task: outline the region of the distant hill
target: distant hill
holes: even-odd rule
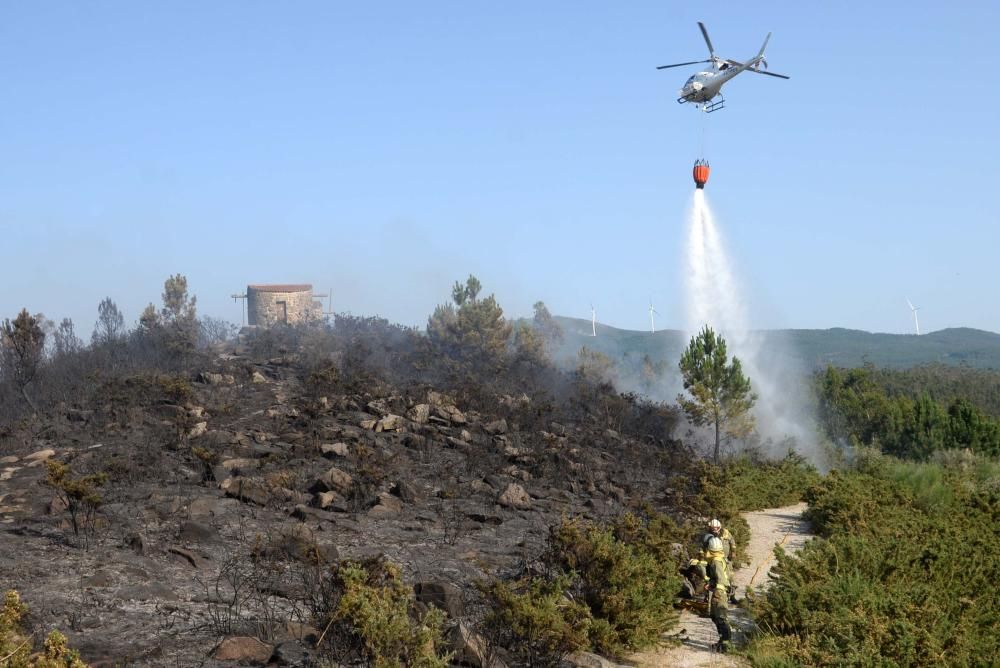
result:
[[[929,363],[939,363],[956,366],[963,365],[984,369],[1000,369],[1000,334],[969,328],[950,328],[918,336],[876,333],[840,328],[822,330],[806,329],[763,330],[764,340],[763,353],[790,356],[806,368],[821,368],[829,364],[841,367],[857,367],[869,362],[878,367],[907,368]],[[654,362],[662,360],[675,365],[690,338],[678,330],[665,330],[654,333],[621,329],[597,324],[597,337],[592,336],[592,326],[589,320],[556,316],[566,335],[561,357],[575,354],[582,345],[601,352],[614,359],[650,357]]]

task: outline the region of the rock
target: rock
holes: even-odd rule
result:
[[[459,619],[464,613],[464,602],[461,590],[452,583],[439,581],[423,581],[414,584],[414,591],[416,600],[429,605],[433,605],[445,612],[453,619]]]
[[[286,641],[276,646],[270,658],[269,663],[281,666],[303,666],[312,665],[312,652],[308,650],[300,643],[296,641]]]
[[[525,510],[531,508],[531,502],[530,497],[524,488],[515,483],[511,483],[498,498],[497,502],[502,506],[516,509]]]
[[[531,480],[532,478],[531,474],[527,471],[518,468],[514,465],[511,465],[503,469],[504,474],[516,479],[518,479],[526,482]]]
[[[228,471],[250,471],[259,468],[260,464],[259,460],[248,458],[235,458],[222,461],[221,466]]]
[[[369,431],[375,429],[378,420],[374,419],[364,419],[359,422],[359,425],[362,429],[369,430]]]
[[[178,557],[189,565],[197,569],[202,569],[209,564],[209,560],[203,556],[190,550],[178,547],[168,547],[168,552]]]
[[[249,501],[262,506],[267,505],[271,499],[271,494],[269,490],[260,483],[249,478],[241,477],[233,477],[225,480],[220,484],[220,488],[224,491],[226,495],[244,501]]]
[[[262,384],[268,382],[266,377],[258,371],[254,371],[251,377],[251,382],[255,384]]]
[[[15,463],[19,461],[19,457],[11,455],[0,458],[0,465]]]
[[[24,460],[30,462],[43,462],[56,455],[55,450],[51,449],[44,449],[32,453],[23,458]]]
[[[484,639],[478,634],[473,631],[464,623],[459,623],[452,628],[449,638],[451,649],[455,653],[450,663],[478,668],[505,668],[505,664],[496,657],[491,657]]]
[[[375,425],[375,431],[378,432],[397,431],[401,429],[405,426],[405,422],[404,418],[398,415],[390,414],[381,418]]]
[[[208,525],[193,521],[183,521],[180,525],[178,537],[180,541],[189,542],[213,542],[219,540],[219,535],[215,528]]]
[[[407,413],[407,417],[411,420],[420,424],[426,424],[430,416],[431,408],[429,404],[423,403],[425,404],[418,404],[411,408]]]
[[[208,372],[202,372],[199,377],[200,382],[211,385],[231,385],[235,384],[235,379],[233,375]]]
[[[439,406],[434,408],[434,414],[443,419],[453,424],[466,424],[467,420],[464,414],[456,407],[451,405]]]
[[[320,630],[310,625],[293,621],[285,621],[282,627],[278,629],[276,635],[277,639],[286,640],[305,641],[313,645],[317,641],[321,634]]]
[[[399,498],[388,493],[383,492],[378,495],[376,503],[369,511],[368,515],[374,517],[398,514],[403,508],[402,503]]]
[[[203,435],[208,431],[207,426],[207,422],[203,421],[195,424],[188,432],[188,438],[196,438]]]
[[[294,517],[302,521],[327,521],[334,522],[339,518],[333,513],[317,508],[300,504],[295,506],[291,514]],[[339,508],[335,508],[340,512]]]
[[[271,658],[274,648],[256,638],[244,636],[233,636],[223,639],[213,652],[213,658],[220,661],[234,661],[240,663],[246,662],[260,664],[265,664]]]
[[[349,453],[349,448],[345,443],[340,442],[331,444],[327,443],[321,444],[321,452],[324,457],[328,458],[347,457]]]
[[[505,419],[501,418],[501,419],[487,423],[482,427],[485,431],[493,435],[505,434],[508,430],[508,425]]]
[[[414,487],[409,483],[400,479],[393,486],[390,491],[391,493],[400,498],[404,502],[412,504],[419,502],[420,496]]]
[[[587,652],[577,652],[566,657],[565,660],[568,665],[577,668],[626,668],[626,667],[593,653]]]
[[[448,447],[467,453],[472,449],[469,443],[458,438],[449,435],[446,439],[446,443]]]
[[[345,502],[344,497],[335,491],[317,493],[314,497],[317,508],[326,509],[335,506],[338,510]]]
[[[370,412],[376,415],[383,416],[388,415],[391,411],[388,405],[388,401],[384,397],[370,402],[366,405]]]
[[[333,491],[345,496],[350,492],[353,481],[352,476],[334,466],[325,473],[314,481],[313,485],[310,487],[310,491],[314,493]]]
[[[339,560],[340,555],[337,547],[331,544],[323,544],[318,541],[317,534],[302,523],[290,526],[284,527],[280,536],[272,548],[278,550],[283,555],[290,558],[309,563],[331,564]]]

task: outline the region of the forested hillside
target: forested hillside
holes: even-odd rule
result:
[[[968,328],[952,328],[929,333],[922,336],[875,333],[839,328],[822,330],[792,329],[762,331],[764,353],[773,350],[790,357],[805,369],[823,368],[829,364],[840,367],[856,367],[869,363],[879,367],[904,368],[934,363],[952,366],[963,365],[983,369],[1000,369],[1000,334]],[[598,337],[592,336],[592,323],[586,320],[556,316],[566,335],[564,354],[574,354],[582,346],[601,352],[612,359],[641,360],[644,355],[655,361],[665,360],[674,363],[687,343],[688,335],[678,330],[646,331],[624,330],[597,323]]]

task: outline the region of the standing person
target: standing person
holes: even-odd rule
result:
[[[714,518],[709,521],[708,526],[709,532],[703,537],[703,546],[707,553],[707,545],[710,539],[714,537],[722,541],[722,549],[727,568],[727,574],[730,584],[729,590],[730,596],[730,600],[735,603],[735,587],[732,586],[733,576],[733,568],[732,561],[735,554],[736,545],[735,540],[730,532],[722,526],[720,520]]]
[[[732,631],[728,621],[728,609],[729,569],[724,556],[724,547],[723,542],[718,536],[712,536],[706,543],[707,572],[709,581],[710,603],[710,616],[717,628],[720,638],[717,648],[724,653],[732,650]]]

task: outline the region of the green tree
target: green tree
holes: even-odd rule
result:
[[[456,356],[491,361],[499,359],[506,351],[512,329],[505,319],[501,308],[493,295],[481,300],[478,296],[482,286],[477,278],[470,275],[464,285],[456,282],[452,291],[453,304],[438,305],[428,321],[427,335],[435,345]]]
[[[37,409],[27,393],[27,387],[35,377],[44,358],[45,334],[43,327],[44,317],[40,315],[32,316],[23,308],[15,320],[5,319],[0,328],[0,354],[2,354],[3,369],[17,387],[25,401],[33,411]]]
[[[751,391],[751,381],[744,375],[740,361],[734,356],[730,363],[725,340],[706,325],[692,340],[679,361],[684,387],[690,396],[678,395],[678,402],[691,421],[698,426],[713,425],[715,434],[714,461],[719,463],[722,430],[731,437],[743,437],[751,433],[754,427],[754,418],[749,412],[758,397]]]

